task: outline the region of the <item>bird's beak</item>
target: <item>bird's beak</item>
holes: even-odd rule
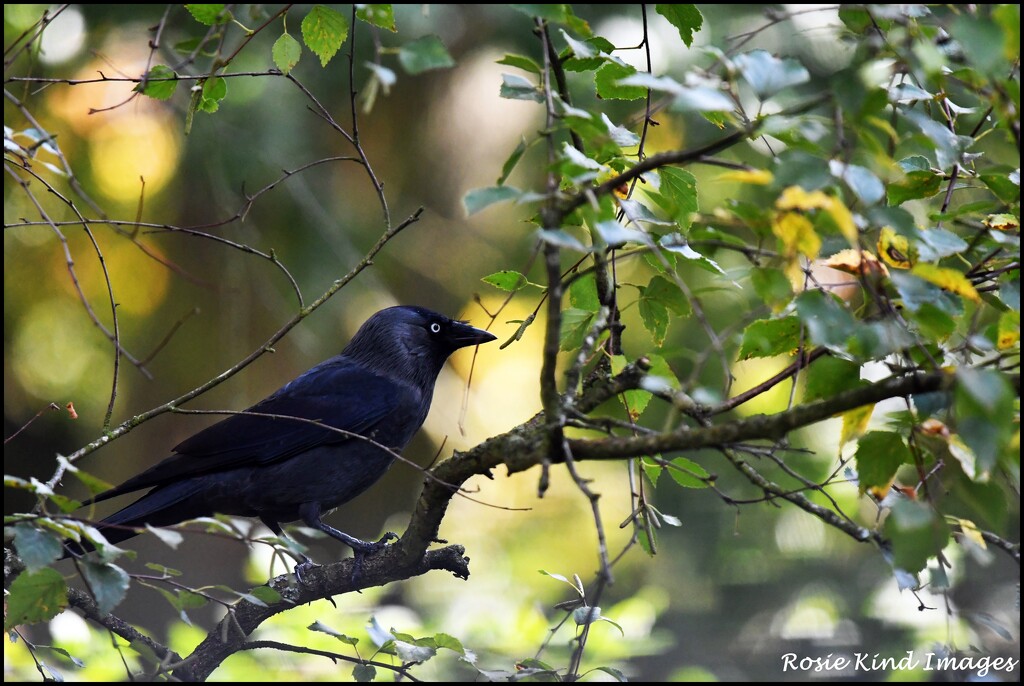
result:
[[[456,348],[482,344],[496,339],[496,336],[484,330],[476,328],[465,323],[456,321],[452,323],[449,339]]]

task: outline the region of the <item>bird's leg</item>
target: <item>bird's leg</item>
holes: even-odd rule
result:
[[[354,563],[352,579],[353,583],[357,581],[360,575],[363,558],[367,555],[375,553],[384,548],[390,540],[394,540],[398,538],[394,532],[388,532],[379,540],[375,542],[368,542],[351,536],[332,527],[321,520],[321,509],[318,502],[302,504],[299,509],[299,513],[302,519],[307,525],[320,530],[332,537],[346,544],[354,551]]]
[[[291,550],[286,551],[299,561],[294,568],[294,572],[297,579],[301,584],[305,585],[304,574],[310,570],[319,566],[303,553]],[[278,521],[261,516],[261,521],[276,535],[287,540],[292,540],[283,530]]]

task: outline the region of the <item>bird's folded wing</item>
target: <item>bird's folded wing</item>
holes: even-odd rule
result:
[[[242,414],[233,415],[203,430],[176,446],[174,455],[120,485],[97,496],[95,502],[140,489],[163,485],[189,477],[241,467],[263,466],[280,461],[320,445],[360,439],[351,434],[366,435],[385,418],[416,400],[413,389],[372,373],[344,359],[336,358],[310,370]],[[309,421],[296,421],[286,417],[294,417]]]

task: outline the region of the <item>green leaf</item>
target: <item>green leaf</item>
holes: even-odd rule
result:
[[[535,61],[525,56],[514,54],[506,54],[503,58],[497,61],[498,64],[515,67],[537,75],[541,75],[541,68]]]
[[[669,315],[664,305],[656,300],[641,298],[638,304],[638,310],[644,325],[651,335],[654,345],[660,348],[664,342],[669,321]]]
[[[301,56],[301,44],[287,33],[283,33],[275,42],[272,48],[272,57],[274,62],[277,67],[283,74],[287,75],[298,62]]]
[[[19,523],[13,527],[14,543],[18,555],[25,564],[27,570],[32,573],[46,567],[60,558],[63,553],[62,540],[50,532],[25,523]]]
[[[355,646],[359,643],[359,639],[348,636],[333,629],[324,624],[319,621],[316,621],[307,627],[308,630],[324,633],[331,636],[348,645]]]
[[[887,200],[890,205],[899,205],[906,201],[934,196],[940,191],[943,181],[941,176],[928,171],[909,171],[902,180],[889,185],[887,191]]]
[[[1019,201],[1020,195],[1020,186],[1011,181],[1008,174],[1003,174],[983,173],[979,177],[983,183],[987,186],[998,199],[1007,204],[1012,204]]]
[[[205,25],[210,26],[227,23],[230,18],[230,13],[225,11],[225,4],[185,4],[186,10],[199,22]]]
[[[144,80],[133,88],[133,92],[138,92],[158,100],[167,100],[172,96],[178,85],[177,74],[171,69],[164,65],[156,65],[149,71]]]
[[[436,649],[428,646],[423,646],[401,640],[395,639],[394,644],[398,657],[405,663],[421,663],[426,661],[433,657],[436,653]]]
[[[846,164],[832,159],[829,163],[830,170],[835,177],[842,179],[865,205],[873,205],[880,201],[885,195],[885,188],[882,183],[874,173],[864,167],[852,164]]]
[[[792,286],[789,280],[781,270],[773,268],[754,268],[750,274],[751,282],[755,291],[761,300],[776,312],[793,298]]]
[[[481,280],[502,290],[510,292],[516,292],[530,283],[528,279],[524,275],[517,271],[511,270],[504,270],[494,273],[482,278]]]
[[[562,311],[562,317],[560,335],[560,350],[567,351],[577,350],[582,346],[585,338],[591,328],[595,313],[590,311],[570,308]]]
[[[685,237],[679,233],[674,233],[663,236],[658,242],[658,245],[666,250],[670,251],[692,261],[699,267],[712,273],[725,275],[724,270],[715,262],[707,258],[691,248]]]
[[[500,185],[498,186],[475,189],[467,193],[463,201],[465,207],[468,215],[472,215],[495,203],[516,199],[521,196],[521,191],[511,186]]]
[[[197,110],[209,113],[214,113],[219,110],[220,102],[226,97],[227,91],[227,83],[226,79],[219,77],[212,77],[203,80],[200,99],[197,105]]]
[[[357,682],[365,683],[373,681],[377,672],[373,665],[359,663],[355,666],[352,673],[353,679]]]
[[[406,44],[399,49],[399,62],[408,74],[414,75],[431,70],[449,68],[454,66],[455,62],[450,55],[439,37],[432,35],[428,35]]]
[[[646,97],[648,89],[638,86],[621,85],[617,83],[622,79],[637,73],[635,68],[617,63],[608,63],[598,69],[595,75],[595,83],[598,96],[604,99],[629,100],[638,100]]]
[[[676,169],[671,167],[666,167],[659,170],[659,175],[661,182],[659,196],[668,201],[669,205],[666,210],[670,211],[674,219],[681,229],[686,230],[691,226],[692,221],[691,214],[699,211],[699,205],[696,184],[696,179],[693,174],[685,170]]]
[[[745,359],[777,356],[794,354],[800,346],[801,322],[798,317],[791,316],[779,319],[758,320],[751,323],[745,328],[738,359]]]
[[[574,280],[569,287],[569,300],[572,308],[593,312],[597,312],[600,308],[600,304],[597,292],[596,279],[592,272]]]
[[[656,4],[656,11],[663,16],[674,26],[678,29],[681,38],[687,47],[691,47],[694,33],[700,30],[703,24],[703,16],[694,4]]]
[[[580,59],[592,58],[597,56],[597,51],[589,44],[585,42],[577,40],[570,36],[564,29],[560,29],[560,33],[573,53],[573,57]]]
[[[81,566],[84,578],[87,582],[101,614],[107,614],[122,601],[127,593],[130,579],[127,573],[118,566],[111,564],[104,564],[87,561],[81,561]]]
[[[751,86],[761,100],[766,100],[783,89],[809,81],[811,75],[799,62],[791,58],[780,59],[763,50],[759,49],[736,56],[733,60],[743,77]]]
[[[671,460],[672,467],[667,470],[674,481],[681,486],[688,488],[706,488],[710,486],[706,480],[710,478],[710,474],[699,464],[686,458],[679,457]]]
[[[435,645],[439,649],[447,649],[457,653],[462,656],[466,656],[466,651],[462,643],[457,638],[445,633],[437,633],[432,637]]]
[[[917,573],[924,569],[929,559],[937,555],[947,545],[949,538],[949,527],[938,514],[927,504],[905,499],[897,501],[885,523],[884,530],[886,537],[892,541],[894,564],[897,568],[912,573]]]
[[[886,488],[895,476],[899,467],[903,464],[912,462],[912,455],[900,435],[892,432],[872,431],[859,438],[857,451],[855,455],[860,489],[863,494],[867,489],[877,487]]]
[[[815,361],[807,371],[807,387],[805,393],[804,400],[808,401],[831,397],[843,391],[850,390],[864,386],[868,383],[860,379],[860,365],[856,362],[827,355]]]
[[[349,27],[348,19],[339,12],[324,5],[315,5],[301,22],[301,29],[303,40],[307,47],[319,57],[322,67],[326,67],[327,64],[339,50],[347,38]]]
[[[1017,397],[1012,386],[1004,375],[997,371],[989,369],[974,369],[962,367],[956,371],[958,383],[954,392],[955,403],[954,408],[957,432],[977,458],[976,480],[986,482],[1001,460],[1008,465],[1016,453],[1011,446],[1014,433],[1014,402]]]
[[[258,586],[250,590],[249,594],[257,598],[268,605],[281,602],[283,598],[279,592],[268,586]]]
[[[392,4],[366,4],[364,5],[357,5],[356,15],[357,19],[378,27],[394,32],[397,32],[393,8]]]
[[[841,350],[847,340],[855,331],[857,324],[849,310],[832,296],[820,291],[806,291],[798,296],[795,300],[798,315],[805,325],[812,341],[818,345],[823,345]]]
[[[45,568],[35,572],[23,572],[13,581],[5,598],[5,610],[4,630],[9,631],[15,627],[24,624],[31,624],[49,620],[65,609],[68,604],[66,586],[62,575],[52,568]]]
[[[499,92],[500,97],[508,99],[527,100],[539,102],[543,102],[543,96],[538,87],[531,81],[523,77],[512,74],[502,74],[502,83]]]
[[[524,136],[521,140],[512,153],[503,165],[501,175],[496,182],[498,186],[502,186],[525,152],[528,147]]]

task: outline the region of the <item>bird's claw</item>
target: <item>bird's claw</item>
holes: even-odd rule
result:
[[[353,569],[351,581],[355,585],[361,576],[363,559],[368,555],[373,555],[387,547],[389,541],[397,540],[398,536],[393,532],[386,532],[377,542],[361,542],[362,545],[357,546],[353,546],[354,557],[353,558]]]
[[[304,575],[311,570],[320,567],[321,565],[315,563],[307,557],[301,562],[295,566],[294,571],[296,578],[301,585],[308,585]]]

